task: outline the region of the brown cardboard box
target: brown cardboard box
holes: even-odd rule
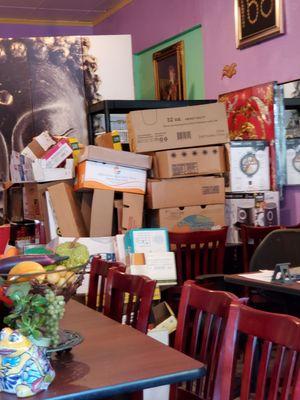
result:
[[[103,163],[114,164],[122,166],[146,170],[151,169],[152,161],[152,157],[147,155],[143,155],[131,153],[126,151],[119,151],[107,148],[96,146],[86,146],[81,152],[79,158],[79,163],[86,161],[95,161]]]
[[[123,196],[122,220],[122,233],[126,233],[126,231],[136,228],[142,228],[143,224],[144,195],[128,193],[124,193]]]
[[[91,209],[90,228],[90,237],[103,237],[112,235],[113,221],[114,194],[113,191],[95,189],[93,193],[92,205]]]
[[[226,172],[226,167],[224,146],[208,146],[203,147],[168,150],[154,153],[153,163],[154,165],[154,177],[159,178],[169,178],[185,176],[189,176],[206,175]]]
[[[214,103],[214,104],[152,110],[133,111],[129,113],[127,118],[129,142],[131,151],[139,153],[189,147],[205,146],[225,143],[229,141],[227,118],[224,104],[220,103]]]
[[[117,131],[112,131],[114,132],[103,133],[97,136],[96,135],[95,142],[96,146],[98,146],[116,150],[121,151],[122,150],[122,146],[120,136]]]
[[[215,226],[225,226],[224,208],[224,204],[214,204],[212,205],[195,206],[187,207],[167,208],[155,210],[151,212],[151,227],[160,227],[165,228],[172,232],[187,232],[204,229],[208,230]]]
[[[156,180],[157,179],[149,179],[147,185],[147,192],[146,199],[148,208],[154,209],[200,205],[217,204],[224,203],[225,199],[224,184],[224,179],[217,177],[189,177],[187,178],[180,178]]]
[[[85,223],[86,229],[87,227],[88,232],[90,232],[91,216],[92,207],[93,195],[93,191],[85,191],[87,192],[82,192],[81,203],[81,213],[83,217]]]
[[[65,183],[59,183],[48,188],[49,193],[54,212],[55,213],[56,221],[62,236],[73,237],[83,237],[87,236],[87,232],[77,199],[76,198],[72,187]]]

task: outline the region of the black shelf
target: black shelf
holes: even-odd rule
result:
[[[286,98],[285,97],[284,102],[285,109],[295,109],[300,108],[300,98]]]
[[[217,100],[213,99],[203,100],[194,100],[172,101],[148,100],[107,100],[101,101],[88,107],[88,118],[89,140],[89,144],[94,144],[93,119],[94,115],[103,113],[105,116],[105,127],[107,132],[111,131],[110,122],[110,114],[125,114],[131,111],[139,110],[178,107],[198,105],[213,103],[217,102]]]

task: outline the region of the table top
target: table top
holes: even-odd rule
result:
[[[257,279],[248,278],[242,274],[234,274],[232,275],[225,275],[224,278],[225,281],[233,284],[244,285],[242,286],[252,287],[260,289],[263,289],[271,291],[279,292],[291,295],[295,295],[300,296],[300,283],[296,282],[289,283],[271,282],[261,281]],[[257,275],[257,272],[252,273]],[[250,272],[245,275],[251,274]]]
[[[70,300],[66,307],[66,314],[62,322],[62,328],[79,332],[84,337],[84,341],[69,352],[58,356],[54,356],[52,364],[56,372],[55,379],[47,391],[42,392],[31,398],[36,400],[47,399],[60,400],[64,399],[73,400],[98,399],[132,391],[199,378],[205,374],[205,368],[203,364],[171,348],[128,326],[123,325],[77,302]],[[0,393],[0,400],[15,400],[17,396]]]

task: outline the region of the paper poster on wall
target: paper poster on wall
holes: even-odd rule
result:
[[[129,35],[114,36],[88,36],[38,37],[15,39],[0,39],[0,181],[8,180],[8,170],[9,156],[12,150],[19,152],[29,143],[32,138],[46,130],[55,135],[62,135],[68,132],[70,136],[76,136],[81,142],[86,143],[88,135],[87,130],[86,105],[105,99],[133,99],[133,80],[131,38]]]

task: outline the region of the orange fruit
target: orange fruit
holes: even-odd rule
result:
[[[22,282],[27,281],[32,279],[36,279],[41,282],[44,280],[46,271],[42,265],[36,262],[32,261],[24,261],[15,265],[10,271],[8,275],[8,280],[16,280],[16,282]],[[16,274],[17,275],[30,274],[36,274],[34,273],[39,273],[39,275],[30,276],[26,276],[17,278]]]
[[[19,251],[15,246],[11,246],[4,252],[4,256],[7,257],[15,256],[19,255]]]

